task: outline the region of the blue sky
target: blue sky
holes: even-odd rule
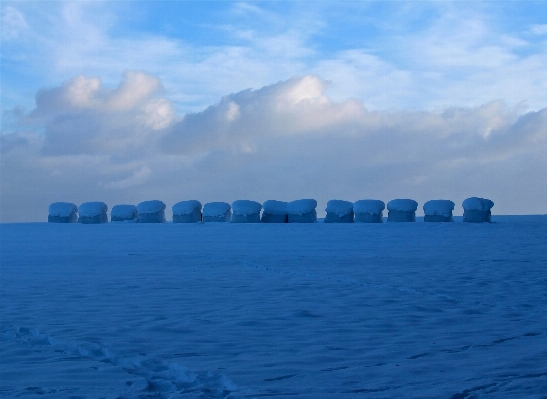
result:
[[[276,180],[275,170],[299,174],[294,184],[282,180],[257,191],[256,198],[311,196],[357,200],[364,195],[389,200],[388,196],[460,196],[481,194],[506,197],[507,190],[518,190],[527,200],[529,212],[546,212],[544,197],[544,162],[538,151],[545,149],[544,112],[547,102],[547,9],[544,2],[507,1],[475,2],[303,2],[156,2],[50,2],[2,1],[2,167],[3,191],[2,220],[22,220],[23,216],[10,216],[19,196],[26,194],[37,209],[51,200],[85,201],[91,193],[100,194],[111,202],[136,201],[154,193],[174,201],[176,196],[193,196],[204,201],[226,195],[225,201],[250,197],[249,187],[218,177],[213,168],[224,170],[230,175],[264,168],[261,174]],[[382,152],[384,160],[364,166],[356,159],[320,161],[308,151],[328,152],[334,141],[368,140],[373,131],[378,136],[373,145],[395,150]],[[195,185],[178,194],[172,193],[165,181],[150,185],[157,175],[190,175],[196,170],[218,190]],[[423,162],[418,146],[430,146],[451,136],[450,146],[463,148],[449,159],[431,159],[415,171],[412,167]],[[59,180],[73,179],[62,168],[78,169],[85,161],[98,164],[101,172],[87,173],[86,187],[58,188]],[[358,191],[352,183],[337,183],[336,175],[367,175],[377,169],[377,192]],[[442,163],[453,163],[450,189],[430,190],[450,178],[434,175]],[[34,191],[18,185],[36,175],[52,189]],[[316,186],[303,183],[329,174],[333,188],[314,193]],[[464,155],[473,142],[468,133],[485,140],[486,147],[470,156]],[[492,178],[496,167],[522,179],[510,183]],[[519,132],[519,117],[535,117],[535,131]],[[516,195],[499,207],[506,213],[520,213]],[[465,178],[476,165],[492,170],[469,183]],[[266,162],[262,147],[275,145],[279,155]],[[124,197],[111,188],[121,181],[128,194]],[[507,148],[494,147],[496,134],[504,137]],[[36,106],[39,97],[62,107]],[[401,152],[416,145],[417,151],[401,160]],[[260,167],[244,157],[253,155],[264,160]],[[287,149],[298,143],[304,149],[297,155]],[[222,124],[214,112],[230,115]],[[259,176],[246,176],[247,181],[260,182]],[[124,134],[127,129],[140,132],[131,137]],[[294,107],[280,112],[281,103]],[[275,105],[263,93],[279,99]],[[452,124],[469,127],[465,133]],[[319,125],[321,115],[332,116]],[[388,181],[405,189],[391,189]],[[90,125],[97,128],[81,136]],[[425,132],[417,139],[412,135],[417,131]],[[397,136],[407,129],[403,139]]]

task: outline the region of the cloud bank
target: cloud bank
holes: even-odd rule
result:
[[[57,200],[78,203],[100,199],[110,206],[157,198],[171,205],[183,199],[198,199],[203,201],[250,199],[262,202],[268,199],[289,200],[306,197],[316,198],[322,211],[329,199],[355,200],[369,198],[388,200],[395,198],[412,198],[421,203],[436,198],[452,199],[459,205],[467,196],[484,196],[494,200],[496,214],[547,213],[545,198],[547,191],[547,108],[531,112],[496,101],[469,108],[453,107],[437,112],[422,111],[368,110],[360,100],[335,101],[327,95],[329,83],[316,75],[299,76],[254,90],[250,89],[227,95],[201,112],[178,115],[172,103],[166,98],[159,78],[143,72],[127,71],[116,88],[105,87],[99,78],[78,76],[54,88],[40,90],[36,95],[36,109],[17,116],[21,129],[1,135],[1,218],[2,222],[46,220],[48,204]]]

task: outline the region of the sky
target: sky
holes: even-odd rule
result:
[[[455,215],[462,213],[461,202],[472,195],[494,200],[494,214],[547,214],[547,8],[544,2],[512,1],[465,2],[344,1],[244,2],[214,1],[105,1],[63,2],[1,1],[1,165],[0,222],[46,221],[48,204],[57,201],[73,202],[102,201],[112,205],[162,199],[169,207],[181,200],[220,201],[316,198],[320,217],[329,199],[343,200],[413,198],[421,204],[430,199],[452,199],[456,204]]]

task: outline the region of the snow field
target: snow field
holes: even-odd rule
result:
[[[2,224],[0,304],[0,397],[85,398],[237,398],[270,396],[312,398],[472,398],[543,398],[547,389],[547,293],[545,289],[547,256],[547,216],[527,217],[495,217],[492,224],[436,223],[242,225],[225,223],[174,225],[109,223],[104,225]]]

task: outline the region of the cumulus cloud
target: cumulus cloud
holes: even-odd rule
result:
[[[36,108],[23,121],[27,123],[42,125],[45,131],[45,138],[43,152],[50,155],[95,154],[99,153],[132,156],[142,153],[157,131],[166,127],[174,121],[176,114],[169,101],[158,96],[162,90],[159,79],[143,72],[127,71],[116,89],[103,88],[100,78],[92,77],[78,76],[55,88],[40,90],[36,96]]]
[[[49,202],[64,200],[77,203],[99,199],[112,205],[158,198],[170,205],[183,199],[196,198],[202,201],[249,199],[261,201],[268,199],[289,200],[304,197],[317,198],[320,210],[330,198],[352,200],[371,198],[388,200],[398,197],[411,197],[422,203],[432,198],[449,198],[460,204],[465,197],[474,195],[492,198],[496,203],[496,213],[546,213],[544,197],[546,191],[547,109],[529,112],[494,101],[475,107],[450,107],[438,112],[422,111],[370,110],[361,102],[351,98],[338,102],[327,95],[329,82],[312,75],[296,77],[254,90],[250,89],[227,95],[201,112],[177,115],[168,99],[161,97],[162,85],[158,78],[141,72],[127,71],[117,88],[105,87],[98,78],[79,76],[55,88],[41,90],[36,97],[36,108],[21,117],[20,122],[28,126],[19,131],[1,135],[2,221],[42,220]]]
[[[509,108],[500,101],[493,101],[478,107],[470,108],[453,107],[440,112],[370,111],[361,103],[352,99],[337,103],[324,94],[329,84],[316,76],[308,76],[294,78],[256,90],[248,90],[223,97],[220,102],[199,113],[189,114],[168,129],[161,142],[163,152],[186,155],[229,148],[233,150],[251,145],[256,147],[267,140],[279,137],[286,142],[298,141],[303,152],[315,142],[338,141],[367,153],[374,149],[363,162],[373,159],[377,162],[397,163],[407,159],[418,159],[419,154],[427,154],[431,157],[455,157],[478,158],[487,154],[498,155],[509,152],[533,150],[533,142],[545,140],[545,131],[541,129],[545,122],[545,110],[522,115],[519,108]],[[303,140],[309,141],[308,145],[301,145]]]

